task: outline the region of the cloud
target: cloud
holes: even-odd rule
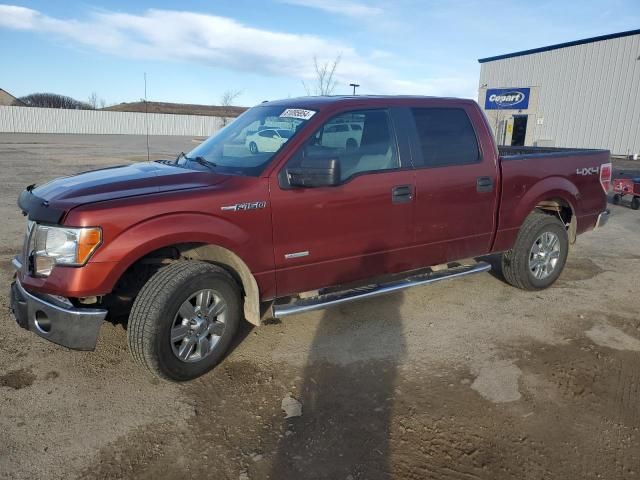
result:
[[[384,12],[382,8],[376,7],[353,1],[341,0],[279,0],[283,3],[322,10],[329,13],[333,13],[358,18],[376,16]]]
[[[445,79],[402,79],[393,68],[393,56],[374,51],[369,57],[358,52],[348,44],[314,35],[287,33],[251,27],[228,17],[180,11],[150,9],[139,15],[104,11],[93,12],[86,20],[54,18],[29,8],[0,4],[0,28],[31,31],[46,35],[54,35],[72,43],[113,55],[132,58],[183,62],[263,75],[279,76],[308,81],[315,79],[313,56],[321,62],[333,61],[340,54],[341,60],[335,75],[339,83],[345,85],[353,81],[363,83],[362,93],[397,94],[438,94],[453,95],[457,92],[467,94],[470,89],[459,87],[467,80]],[[317,3],[311,0],[292,0],[310,3]],[[346,1],[346,5],[356,5]]]
[[[9,28],[24,30],[32,29],[34,23],[34,19],[38,16],[38,12],[30,9],[17,6],[7,5],[0,5],[0,25]]]

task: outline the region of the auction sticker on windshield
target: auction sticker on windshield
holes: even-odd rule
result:
[[[304,109],[292,108],[284,110],[280,116],[282,118],[293,118],[297,119],[308,120],[313,117],[316,111]]]

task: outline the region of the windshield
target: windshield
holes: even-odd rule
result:
[[[178,164],[187,167],[197,169],[206,169],[205,161],[213,170],[232,174],[258,176],[274,156],[302,127],[316,112],[311,110],[284,107],[280,106],[258,106],[248,110],[230,124],[208,139],[186,155],[178,159]]]

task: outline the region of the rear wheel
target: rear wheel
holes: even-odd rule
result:
[[[144,286],[136,298],[129,317],[128,340],[130,351],[136,361],[161,378],[176,381],[191,380],[209,371],[220,361],[227,350],[237,330],[241,316],[240,291],[234,279],[223,269],[207,263],[190,261],[172,264],[157,272]]]
[[[637,196],[633,198],[631,202],[631,208],[635,210],[636,210],[640,209],[640,197]]]
[[[615,205],[618,205],[620,203],[621,197],[619,194],[615,194],[612,199],[612,203]]]
[[[557,217],[537,211],[527,217],[521,228],[513,248],[502,255],[502,268],[504,276],[508,283],[518,288],[526,290],[535,290],[547,288],[555,282],[560,275],[566,262],[569,244],[567,231],[563,223]]]

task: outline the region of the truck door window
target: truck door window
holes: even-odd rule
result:
[[[304,163],[308,164],[313,162],[314,158],[325,158],[329,155],[336,156],[340,162],[342,182],[357,174],[399,168],[399,162],[396,141],[392,129],[388,112],[384,110],[365,110],[345,113],[331,119],[313,134],[300,153],[293,158],[292,162]]]
[[[460,165],[476,163],[480,161],[479,149],[476,136],[471,123],[465,111],[459,108],[414,108],[412,111],[420,145],[420,150],[415,161],[417,167],[438,167]]]

